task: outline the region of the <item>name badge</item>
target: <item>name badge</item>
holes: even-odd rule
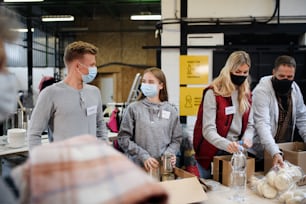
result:
[[[225,114],[228,115],[236,113],[235,112],[235,106],[228,106],[230,107],[226,107],[225,110]]]
[[[87,116],[89,116],[97,113],[97,106],[90,106],[92,107],[88,107],[86,110]]]
[[[167,119],[171,118],[170,117],[170,112],[168,111],[162,110],[162,118]]]

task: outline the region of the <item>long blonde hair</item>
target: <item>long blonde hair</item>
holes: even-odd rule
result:
[[[244,51],[236,51],[231,54],[227,60],[225,65],[222,69],[218,77],[214,79],[211,85],[213,88],[215,94],[224,97],[230,97],[235,90],[236,88],[234,84],[232,83],[230,74],[236,70],[241,66],[245,64],[247,64],[250,68],[251,66],[251,61],[249,55],[249,54]],[[249,109],[250,105],[249,99],[250,95],[249,76],[248,76],[246,80],[238,87],[238,96],[239,110],[242,114],[243,113]]]

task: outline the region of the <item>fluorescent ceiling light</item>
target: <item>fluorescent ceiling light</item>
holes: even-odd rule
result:
[[[28,29],[24,28],[13,28],[9,30],[16,32],[20,32],[25,33],[23,32],[28,32]],[[31,32],[34,32],[34,28],[31,28]]]
[[[70,15],[45,15],[47,16],[42,16],[42,21],[44,22],[48,22],[63,21],[74,21],[74,16]]]
[[[130,18],[132,20],[161,20],[161,15],[131,15]]]
[[[13,2],[11,3],[16,2],[41,2],[45,0],[5,0],[2,2]]]
[[[89,30],[88,27],[64,27],[59,29],[61,30],[59,31],[66,32],[75,32],[84,31],[88,31]]]

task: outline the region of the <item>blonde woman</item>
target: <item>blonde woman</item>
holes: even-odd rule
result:
[[[214,156],[219,155],[233,153],[239,151],[239,146],[238,141],[242,141],[245,148],[250,148],[252,145],[252,140],[254,133],[252,114],[250,107],[251,107],[251,94],[248,81],[249,71],[251,64],[249,55],[243,51],[235,51],[230,55],[221,71],[219,75],[204,92],[203,97],[203,115],[202,132],[204,139],[198,139],[202,141],[194,141],[198,146],[196,157],[198,169],[201,177],[206,178],[211,178],[211,163]]]

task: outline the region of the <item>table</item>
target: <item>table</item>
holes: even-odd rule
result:
[[[0,174],[2,174],[2,176],[8,175],[12,168],[19,164],[19,163],[24,161],[27,159],[28,155],[29,148],[27,143],[21,147],[17,148],[11,148],[7,143],[7,136],[0,136],[0,159],[1,163],[0,170]],[[112,141],[117,138],[117,133],[113,133],[109,131],[108,133],[108,137],[110,141],[110,144],[112,144]],[[49,143],[49,141],[48,137],[46,134],[42,135],[42,145]]]
[[[2,157],[6,157],[11,155],[22,154],[27,153],[29,149],[27,144],[24,145],[24,146],[17,148],[12,148],[7,145],[8,144],[4,144],[0,146],[0,158]],[[109,131],[108,133],[108,137],[110,141],[112,141],[117,138],[117,134],[119,133],[114,133]],[[48,136],[46,135],[42,135],[42,144],[44,144],[49,143]],[[6,140],[6,136],[1,136],[0,138]]]
[[[115,140],[116,138],[117,140],[117,137],[118,133],[116,133],[109,131],[108,133],[108,137],[111,142]]]
[[[208,179],[207,181],[206,179],[206,183],[211,185],[212,187],[213,185],[213,190],[206,192],[208,199],[201,203],[204,204],[218,204],[222,203],[231,204],[236,204],[239,202],[231,200],[231,196],[232,196],[234,192],[233,191],[230,187],[225,186],[216,181]],[[257,193],[249,188],[249,183],[246,192],[246,200],[240,203],[245,204],[281,204],[277,197],[273,199],[268,199],[258,195]],[[298,189],[306,189],[306,186],[299,186]]]
[[[221,184],[219,184],[214,190],[207,192],[207,195],[208,199],[202,203],[205,204],[218,204],[222,203],[231,204],[237,204],[237,201],[235,201],[231,200],[231,196],[233,195],[233,190],[230,188]],[[246,193],[246,200],[241,203],[246,204],[280,204],[280,202],[276,199],[267,199],[262,197],[258,195],[253,191],[251,189],[247,188]]]
[[[27,153],[29,149],[27,142],[25,145],[24,145],[18,148],[11,148],[7,143],[5,144],[0,146],[0,157],[6,157],[11,155],[22,154]],[[42,135],[42,144],[49,143],[48,136],[46,135]],[[6,141],[7,136],[1,136],[2,141]]]

